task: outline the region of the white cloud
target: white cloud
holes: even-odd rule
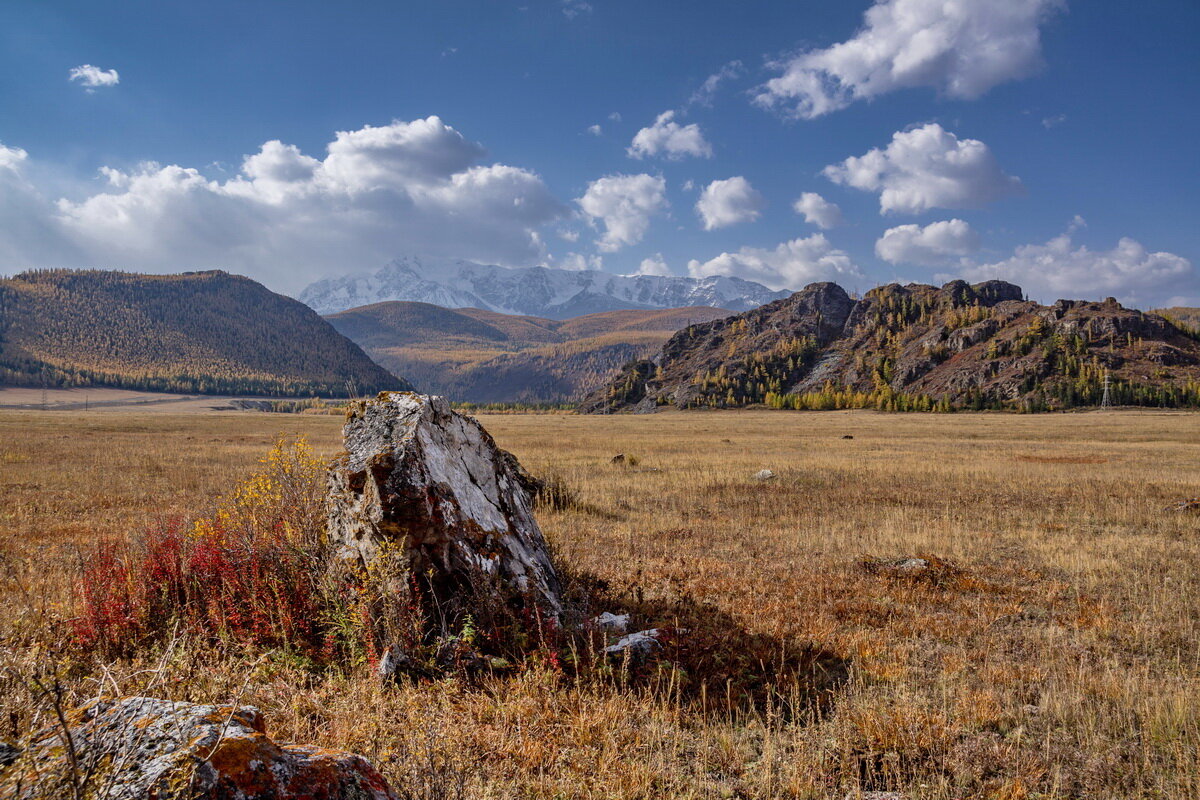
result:
[[[104,70],[90,64],[86,64],[72,68],[69,73],[69,81],[74,82],[78,81],[90,91],[100,87],[110,87],[119,84],[119,75],[116,69]]]
[[[608,117],[609,121],[618,122],[622,121],[622,115],[618,112],[614,111],[609,114]]]
[[[1048,117],[1042,119],[1042,124],[1047,130],[1058,126],[1067,121],[1067,114],[1059,114]]]
[[[600,124],[592,124],[587,130],[590,134],[597,137],[603,135],[603,130]]]
[[[651,126],[639,129],[626,153],[631,157],[639,159],[660,155],[672,160],[678,160],[688,156],[710,158],[713,154],[711,146],[704,137],[698,125],[694,123],[683,126],[674,121],[676,111],[668,110],[659,115]]]
[[[16,172],[28,158],[27,152],[20,148],[9,148],[0,143],[0,169],[5,169]]]
[[[650,217],[665,210],[669,205],[666,196],[666,184],[664,178],[643,174],[633,175],[616,175],[604,177],[590,183],[586,193],[576,201],[592,221],[600,220],[605,227],[605,232],[597,241],[598,249],[611,253],[640,241],[648,230]]]
[[[570,252],[566,256],[559,260],[555,266],[561,269],[576,271],[593,270],[600,271],[603,266],[603,261],[602,257],[595,255],[588,256],[574,252]]]
[[[689,274],[695,277],[722,275],[737,277],[758,282],[772,289],[798,290],[810,282],[829,280],[862,279],[862,274],[847,253],[833,247],[823,234],[818,233],[806,238],[800,238],[782,243],[773,250],[743,247],[736,253],[724,253],[706,262],[690,261],[688,265]]]
[[[804,216],[807,223],[816,225],[823,229],[829,229],[842,224],[843,220],[840,208],[835,204],[824,199],[821,195],[811,192],[805,192],[793,204],[793,208],[796,213]]]
[[[657,253],[653,256],[642,260],[638,270],[633,274],[639,276],[671,276],[672,274],[661,253]]]
[[[848,158],[840,164],[827,166],[822,173],[832,181],[866,191],[879,191],[881,212],[920,213],[932,208],[973,208],[1024,191],[1020,179],[1003,173],[987,145],[975,139],[960,139],[934,122],[914,129],[894,134],[891,143],[883,150],[874,148],[862,156]]]
[[[924,227],[914,224],[904,225],[888,229],[876,243],[875,252],[879,258],[893,264],[905,263],[926,266],[944,265],[978,250],[980,245],[978,236],[968,223],[959,218],[931,223]]]
[[[562,0],[562,13],[569,19],[573,19],[578,16],[584,14],[590,14],[593,10],[592,5],[584,0]]]
[[[707,107],[712,105],[713,99],[721,84],[739,77],[744,73],[743,63],[737,59],[722,66],[719,70],[708,77],[703,83],[691,96],[688,101],[687,106],[699,105]]]
[[[997,85],[1028,76],[1042,66],[1040,26],[1052,12],[1066,6],[1063,0],[879,0],[865,13],[864,26],[849,40],[821,49],[807,51],[776,65],[783,73],[761,86],[755,102],[799,118],[811,119],[896,90],[930,86],[942,94],[957,99],[974,99]]]
[[[962,277],[972,281],[1003,279],[1021,285],[1029,294],[1046,302],[1060,298],[1082,298],[1097,299],[1107,296],[1114,296],[1131,305],[1151,305],[1155,299],[1178,294],[1182,283],[1193,277],[1193,267],[1188,259],[1168,252],[1151,252],[1133,238],[1121,238],[1112,250],[1093,251],[1082,245],[1073,244],[1073,232],[1083,222],[1077,217],[1068,231],[1044,244],[1033,244],[1017,247],[1011,257],[994,263],[976,265],[961,270]]]
[[[476,165],[484,150],[435,117],[419,120],[337,133],[323,160],[304,154],[297,147],[273,140],[245,158],[238,174],[225,181],[210,180],[195,168],[147,163],[128,171],[105,168],[108,189],[77,200],[43,201],[31,185],[0,179],[0,268],[17,269],[50,264],[66,266],[108,265],[156,272],[218,267],[248,274],[288,291],[329,273],[381,263],[403,251],[524,265],[545,260],[545,249],[537,229],[567,212],[534,173],[510,165]],[[31,218],[37,223],[37,236],[27,233]],[[0,152],[0,163],[18,160]]]
[[[695,206],[696,211],[703,223],[704,229],[709,231],[757,219],[764,204],[763,196],[743,177],[737,176],[728,179],[713,181],[703,190]]]

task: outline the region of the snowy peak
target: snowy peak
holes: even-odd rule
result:
[[[517,314],[563,319],[603,311],[708,306],[745,311],[786,296],[788,292],[774,292],[754,282],[722,276],[699,279],[673,276],[625,276],[592,270],[576,271],[542,267],[508,268],[455,259],[408,256],[396,259],[375,272],[327,279],[309,285],[298,298],[321,314],[329,314],[360,306],[394,300],[425,302],[449,308],[474,307],[506,314]]]

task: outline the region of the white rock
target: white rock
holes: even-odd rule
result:
[[[343,556],[371,563],[384,548],[403,547],[411,574],[427,581],[440,604],[455,604],[484,587],[478,583],[485,579],[504,599],[522,601],[531,596],[554,615],[560,610],[559,583],[543,536],[532,512],[531,481],[512,455],[500,450],[478,422],[453,411],[444,399],[403,392],[386,392],[376,398],[352,403],[343,431],[346,453],[330,467],[328,535]]]
[[[626,633],[630,620],[630,614],[615,614],[608,612],[603,612],[592,620],[595,625],[603,631],[617,633]]]
[[[762,469],[753,476],[756,481],[764,482],[774,480],[777,476],[771,469]]]
[[[657,629],[650,629],[630,634],[622,638],[615,644],[605,648],[605,653],[609,655],[623,655],[628,652],[632,656],[645,656],[661,645],[658,640],[661,632]]]

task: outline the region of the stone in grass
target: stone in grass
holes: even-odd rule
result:
[[[66,715],[68,737],[61,727],[51,727],[36,733],[18,759],[0,772],[0,797],[24,800],[73,796],[79,780],[88,777],[83,795],[113,800],[230,800],[400,800],[398,796],[369,762],[355,754],[309,746],[277,743],[267,736],[261,713],[253,707],[202,705],[144,697],[92,700]]]
[[[630,620],[630,614],[614,614],[610,612],[603,612],[592,620],[593,624],[601,631],[622,634],[626,632],[628,628]]]
[[[346,452],[330,466],[328,497],[328,536],[343,556],[372,562],[384,548],[401,548],[411,574],[427,581],[440,608],[471,612],[471,600],[491,592],[512,605],[522,606],[530,599],[552,616],[561,611],[560,584],[541,531],[532,512],[533,481],[510,454],[498,448],[492,438],[476,420],[454,412],[444,398],[401,392],[384,392],[376,398],[351,403],[343,431]]]
[[[627,656],[636,660],[643,659],[661,646],[660,639],[661,633],[659,629],[649,629],[627,635],[614,644],[605,648],[605,653],[610,656],[621,657]]]
[[[776,479],[777,477],[776,473],[769,469],[762,469],[753,476],[755,481],[764,482],[768,482]]]

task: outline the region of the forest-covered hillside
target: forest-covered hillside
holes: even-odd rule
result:
[[[407,388],[408,384],[371,361],[363,351],[302,303],[272,292],[248,278],[215,271],[160,276],[97,270],[35,270],[0,280],[0,384],[70,387],[94,385],[169,392],[301,396],[341,396]]]

